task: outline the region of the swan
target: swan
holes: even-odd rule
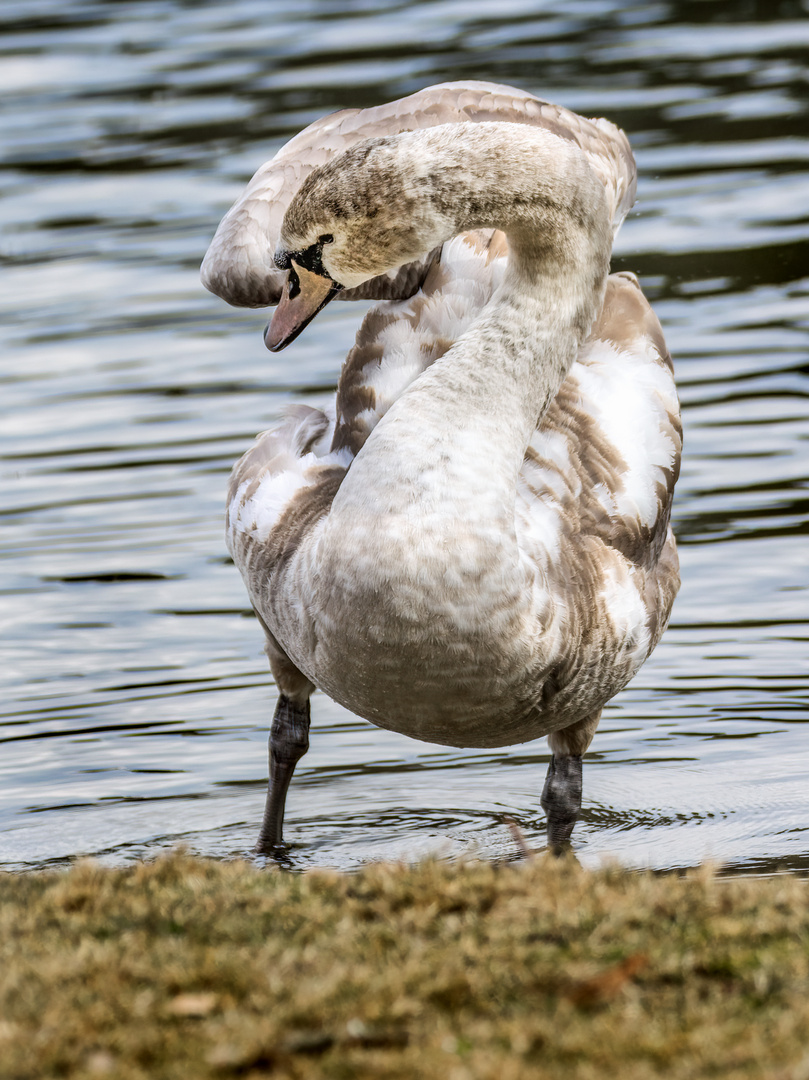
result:
[[[473,82],[441,84],[377,108],[341,112],[311,124],[261,167],[219,226],[201,268],[204,286],[234,305],[278,305],[264,338],[270,350],[285,348],[331,299],[375,298],[341,371],[333,412],[295,405],[277,427],[261,435],[234,468],[228,490],[227,543],[262,628],[278,695],[269,741],[270,780],[257,852],[272,854],[283,845],[284,805],[295,765],[308,748],[311,694],[316,687],[372,723],[429,742],[460,747],[497,747],[547,736],[552,754],[541,796],[551,849],[567,847],[582,805],[582,758],[595,733],[603,705],[633,678],[664,632],[680,582],[670,515],[683,438],[672,366],[659,323],[632,273],[608,273],[614,235],[635,198],[636,169],[625,134],[604,119],[588,120],[512,87]]]

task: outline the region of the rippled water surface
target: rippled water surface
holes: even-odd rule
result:
[[[253,844],[264,801],[267,730],[274,699],[257,625],[222,540],[223,498],[230,464],[291,400],[323,403],[332,391],[359,315],[351,305],[333,305],[288,352],[273,356],[262,346],[263,313],[230,309],[198,285],[197,267],[218,220],[255,168],[298,128],[335,108],[372,105],[447,78],[483,78],[512,83],[590,115],[608,115],[630,134],[640,168],[639,201],[620,235],[614,264],[637,272],[663,323],[681,388],[687,446],[675,513],[684,582],[666,638],[632,685],[608,705],[585,769],[584,816],[575,833],[579,857],[592,864],[609,853],[632,865],[681,866],[710,857],[747,869],[809,868],[809,109],[809,6],[796,3],[425,0],[419,3],[332,0],[203,2],[6,0],[0,12],[0,403],[0,681],[0,865],[50,865],[82,853],[128,860],[183,842],[200,854],[241,855]],[[351,867],[368,859],[466,851],[506,857],[515,849],[503,818],[514,817],[532,844],[542,843],[541,787],[548,758],[545,741],[496,752],[447,750],[378,730],[316,694],[311,752],[300,764],[289,799],[287,832],[295,864]]]

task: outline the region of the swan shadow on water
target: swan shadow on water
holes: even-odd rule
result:
[[[261,625],[279,696],[270,734],[270,780],[257,853],[283,856],[284,801],[296,764],[308,749],[311,693],[317,686],[353,712],[379,725],[426,741],[461,747],[496,747],[548,736],[552,757],[541,796],[551,849],[565,850],[582,805],[582,762],[606,702],[629,682],[661,638],[679,585],[676,546],[669,522],[683,439],[672,367],[659,324],[633,274],[608,274],[613,238],[635,197],[636,168],[625,134],[605,120],[588,120],[510,87],[476,82],[442,84],[377,108],[341,112],[310,125],[261,167],[220,225],[201,268],[204,285],[234,305],[278,305],[264,338],[271,351],[285,348],[332,299],[375,298],[341,372],[332,412],[296,405],[235,464],[228,492],[227,541]]]

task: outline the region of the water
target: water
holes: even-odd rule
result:
[[[590,865],[610,854],[632,866],[681,867],[709,857],[748,871],[809,868],[809,468],[809,5],[802,3],[621,3],[609,0],[389,2],[231,0],[223,3],[6,0],[0,13],[0,380],[0,635],[0,866],[55,866],[80,853],[120,862],[184,843],[203,855],[243,855],[254,841],[264,799],[267,729],[274,701],[260,634],[222,540],[222,511],[228,468],[254,437],[293,399],[319,404],[331,394],[358,317],[350,305],[331,305],[291,350],[273,357],[262,344],[263,313],[230,309],[199,286],[196,269],[217,223],[252,171],[299,128],[330,109],[374,104],[451,77],[511,82],[589,115],[606,115],[628,130],[640,167],[639,202],[619,237],[615,267],[636,270],[665,327],[681,390],[687,443],[675,514],[684,582],[666,637],[634,683],[607,707],[585,770],[585,811],[575,834],[578,855]],[[371,727],[317,694],[311,750],[297,770],[286,818],[296,865],[353,867],[369,859],[472,851],[503,858],[516,852],[503,818],[514,817],[532,844],[542,843],[541,787],[548,756],[545,740],[503,751],[461,751],[424,745]]]

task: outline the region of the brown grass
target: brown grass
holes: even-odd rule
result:
[[[0,1076],[5,1080],[42,1080],[49,1077],[178,1078],[375,1078],[641,1080],[646,1077],[809,1080],[809,912],[806,882],[796,878],[720,879],[705,869],[684,877],[583,871],[572,862],[538,858],[522,865],[428,862],[415,867],[376,865],[350,877],[321,872],[296,875],[177,855],[150,864],[110,871],[86,861],[64,874],[0,875]]]

